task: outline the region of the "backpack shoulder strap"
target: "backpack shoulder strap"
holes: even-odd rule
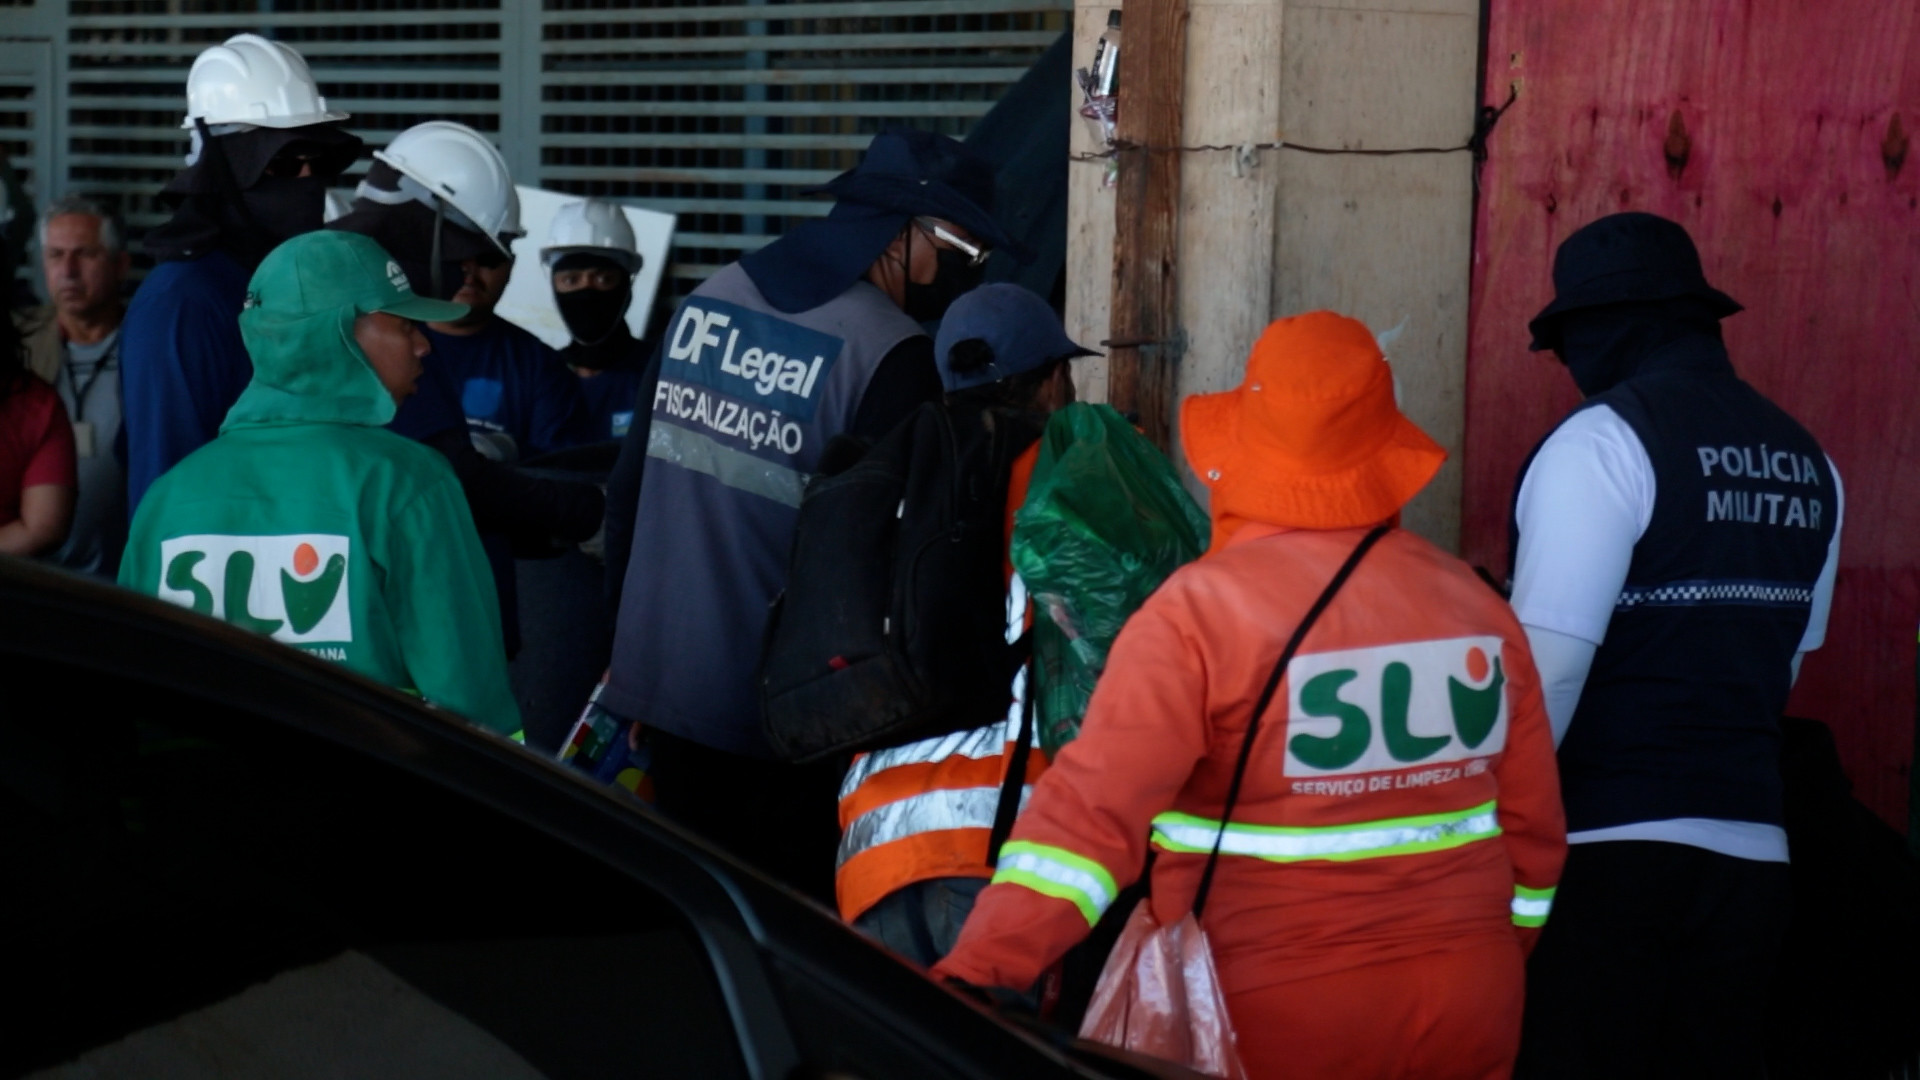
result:
[[[1221,816],[1221,824],[1197,889],[1192,909],[1196,922],[1200,919],[1209,894],[1225,835],[1238,799],[1262,716],[1266,711],[1288,666],[1310,630],[1327,608],[1369,550],[1391,529],[1382,524],[1374,528],[1361,540],[1298,624],[1285,646],[1265,685],[1249,720],[1236,763]]]

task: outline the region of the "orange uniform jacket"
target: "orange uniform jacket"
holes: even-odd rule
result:
[[[839,807],[842,836],[836,873],[837,902],[843,919],[852,922],[885,896],[918,881],[947,877],[989,877],[988,843],[1019,727],[1027,689],[1025,672],[1014,681],[1015,699],[1003,720],[984,727],[865,754],[856,759],[842,785]],[[1024,502],[1040,447],[1037,442],[1016,459],[1011,469],[1004,535],[1011,537],[1013,515]],[[1016,640],[1029,621],[1027,595],[1008,563],[1009,641]],[[1035,746],[1028,758],[1022,801],[1047,765],[1046,755]]]
[[[1536,673],[1521,629],[1507,605],[1462,563],[1410,533],[1394,531],[1373,549],[1307,637],[1264,716],[1204,917],[1228,998],[1361,965],[1534,935],[1545,919],[1566,849],[1554,754]],[[1149,835],[1160,850],[1151,888],[1154,915],[1165,924],[1189,911],[1253,705],[1294,628],[1363,533],[1294,531],[1250,523],[1218,551],[1177,572],[1126,625],[1094,696],[1081,736],[1062,751],[1037,788],[952,954],[935,971],[977,984],[1025,988],[1077,941],[1141,868]]]

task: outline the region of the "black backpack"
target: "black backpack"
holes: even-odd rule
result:
[[[924,405],[843,471],[814,478],[804,493],[791,552],[788,585],[771,609],[759,676],[764,732],[776,755],[800,763],[983,726],[1006,714],[1012,677],[1024,659],[1026,641],[1006,642],[1005,507],[1011,463],[1041,433],[1037,421],[1009,410]]]

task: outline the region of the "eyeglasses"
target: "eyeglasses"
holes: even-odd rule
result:
[[[966,241],[943,227],[935,220],[917,216],[914,221],[933,236],[969,257],[969,267],[978,268],[991,256],[991,249]]]

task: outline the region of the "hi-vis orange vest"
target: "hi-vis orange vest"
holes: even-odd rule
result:
[[[1087,932],[1141,870],[1149,840],[1160,851],[1152,872],[1152,914],[1164,925],[1190,911],[1199,878],[1216,843],[1222,852],[1204,922],[1227,995],[1517,935],[1524,947],[1548,918],[1566,845],[1551,733],[1528,644],[1510,608],[1463,563],[1411,534],[1396,529],[1379,542],[1309,632],[1262,720],[1232,820],[1220,819],[1252,710],[1286,639],[1365,530],[1292,531],[1250,522],[1218,550],[1179,570],[1130,618],[1115,645],[1079,736],[1061,751],[1005,844],[992,885],[980,894],[955,949],[934,971],[983,986],[1026,987]]]
[[[1012,701],[1004,718],[988,726],[869,753],[856,758],[840,789],[839,813],[842,835],[836,869],[836,893],[841,916],[850,923],[888,894],[920,881],[945,877],[989,878],[988,843],[1028,694],[1028,671],[1015,676]],[[1013,512],[1023,503],[1039,448],[1037,443],[1016,459],[1010,478],[1005,535],[1011,536]],[[1030,620],[1026,587],[1008,565],[1007,641],[1017,641]],[[1037,723],[1034,750],[1030,753],[1020,799],[1023,808],[1035,782],[1047,766],[1046,755],[1037,748]]]

